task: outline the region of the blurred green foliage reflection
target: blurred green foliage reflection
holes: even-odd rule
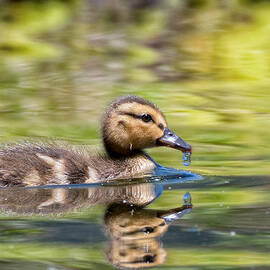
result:
[[[120,1],[77,1],[3,1],[0,12],[0,115],[1,141],[7,141],[27,137],[55,137],[77,143],[97,144],[100,117],[106,105],[111,99],[124,94],[137,94],[149,99],[158,104],[165,113],[171,126],[194,147],[193,169],[208,174],[267,174],[269,155],[268,137],[270,128],[269,111],[270,106],[269,89],[270,65],[269,58],[270,4],[266,1],[174,1]],[[160,149],[151,151],[160,153],[158,161],[176,167],[180,161],[179,153]]]

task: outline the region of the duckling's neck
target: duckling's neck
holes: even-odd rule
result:
[[[119,147],[121,146],[116,147],[112,145],[108,142],[105,139],[104,142],[104,147],[109,157],[113,159],[123,159],[132,158],[139,155],[146,155],[144,151],[140,150],[132,149],[132,147],[128,148],[130,149]]]

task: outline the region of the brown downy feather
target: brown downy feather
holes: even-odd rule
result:
[[[148,157],[139,155],[124,159],[111,159],[105,155],[91,156],[87,149],[70,147],[53,144],[49,145],[27,144],[20,144],[18,145],[6,147],[0,150],[0,186],[4,187],[21,186],[54,185],[53,184],[63,185],[66,184],[90,183],[119,178],[126,178],[142,176],[148,171],[152,170],[154,166],[153,162]]]
[[[27,143],[5,147],[0,150],[0,186],[12,186],[16,185],[25,186],[30,186],[50,184],[74,184],[82,182],[88,178],[89,178],[88,171],[88,165],[83,155],[79,151],[77,152],[71,149],[67,150],[62,147],[55,144],[47,144],[49,145]]]

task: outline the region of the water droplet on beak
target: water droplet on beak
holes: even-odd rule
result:
[[[187,152],[183,153],[183,165],[185,166],[189,166],[191,163],[191,153],[190,152]]]

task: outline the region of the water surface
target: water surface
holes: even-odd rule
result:
[[[165,182],[144,180],[118,184],[77,186],[38,188],[31,189],[15,188],[2,189],[0,206],[2,214],[0,228],[1,250],[1,269],[16,269],[18,264],[28,269],[96,269],[124,268],[135,268],[155,266],[166,269],[223,269],[263,269],[269,267],[269,226],[270,222],[269,199],[270,186],[268,177],[206,177],[202,180],[189,180],[178,183],[169,179]],[[182,199],[187,190],[191,193],[193,204],[193,209],[184,210]],[[51,200],[61,193],[64,199],[56,201]]]
[[[157,104],[167,117],[169,127],[193,146],[192,165],[183,168],[205,178],[178,178],[161,171],[162,177],[122,181],[103,185],[87,185],[25,189],[0,189],[0,270],[27,269],[108,269],[152,266],[165,269],[269,269],[270,226],[269,187],[270,132],[269,55],[270,4],[266,1],[143,1],[49,1],[5,1],[0,5],[0,142],[5,143],[24,140],[56,140],[76,145],[87,145],[100,150],[99,132],[103,112],[110,101],[120,95],[137,94]],[[149,154],[161,165],[183,170],[181,152],[166,148],[148,149]],[[174,214],[173,209],[182,207],[185,192],[191,192],[193,207],[192,211],[181,216],[181,210],[171,223],[163,225],[161,215]]]

